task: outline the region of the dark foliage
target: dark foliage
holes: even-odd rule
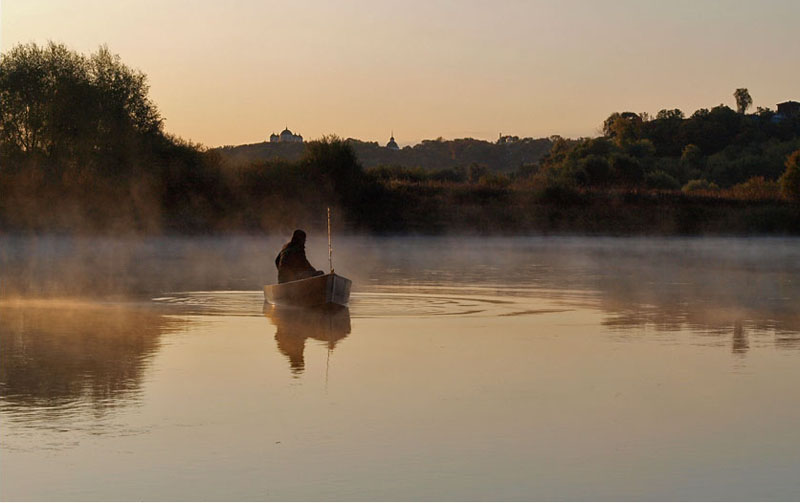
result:
[[[493,171],[511,173],[523,165],[536,162],[549,151],[552,144],[551,139],[541,139],[505,137],[494,143],[469,138],[452,140],[425,140],[415,146],[407,146],[400,150],[391,150],[381,146],[375,142],[366,142],[350,138],[347,141],[353,149],[361,164],[367,169],[388,166],[439,172],[477,165],[484,166]],[[299,160],[303,153],[302,144],[262,142],[257,144],[221,147],[218,151],[225,159],[233,163],[243,163],[277,159],[292,160]]]
[[[604,137],[581,140],[571,145],[557,144],[541,162],[541,170],[549,173],[549,178],[566,180],[580,187],[641,187],[674,190],[693,180],[703,180],[723,188],[729,188],[760,176],[767,181],[775,181],[782,175],[787,155],[800,147],[800,116],[779,115],[762,108],[755,114],[743,114],[751,101],[745,89],[738,89],[737,94],[739,113],[723,105],[709,109],[699,109],[687,119],[681,110],[661,110],[652,121],[646,115],[627,112],[612,114],[603,124]]]
[[[145,75],[124,65],[104,47],[87,58],[60,45],[51,43],[45,47],[30,44],[15,47],[1,58],[0,76],[0,228],[36,230],[135,232],[207,232],[227,229],[272,230],[295,225],[319,225],[328,205],[343,209],[349,225],[371,229],[391,224],[391,197],[376,179],[365,174],[350,144],[332,136],[300,146],[301,154],[295,161],[274,160],[244,167],[228,167],[218,153],[164,134],[158,109],[148,99]]]
[[[685,117],[680,110],[663,110],[652,120],[645,114],[615,113],[604,123],[604,137],[574,140],[557,137],[541,140],[504,137],[494,143],[468,139],[427,141],[395,152],[371,143],[328,137],[303,144],[270,144],[209,150],[164,133],[158,108],[148,99],[146,77],[103,49],[87,57],[52,42],[49,46],[21,45],[4,54],[0,63],[0,231],[119,232],[287,232],[296,227],[324,230],[326,206],[334,209],[338,226],[373,232],[442,232],[448,230],[483,232],[591,232],[614,233],[759,232],[800,233],[800,207],[792,201],[800,192],[800,117],[775,114],[765,109],[749,116],[721,106]]]

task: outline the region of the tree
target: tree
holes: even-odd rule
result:
[[[77,164],[91,164],[88,158],[103,154],[118,158],[126,156],[124,152],[144,136],[161,137],[162,121],[156,108],[147,96],[148,88],[145,75],[124,65],[118,56],[112,55],[104,46],[88,57],[72,51],[62,44],[50,43],[43,47],[34,43],[15,46],[0,59],[0,141],[3,155],[43,156],[60,165],[68,160]]]
[[[752,99],[747,89],[745,88],[739,88],[735,90],[734,95],[736,101],[738,114],[744,114],[748,108],[752,105]]]
[[[635,158],[626,154],[613,154],[610,159],[611,174],[615,181],[627,185],[634,185],[638,183],[642,180],[644,173],[641,163]]]
[[[684,113],[679,109],[671,109],[673,110],[666,109],[662,109],[657,113],[656,118],[658,120],[684,120]]]
[[[656,114],[656,119],[647,123],[644,132],[643,137],[651,139],[656,147],[657,153],[661,156],[674,156],[679,155],[682,147],[686,143],[682,130],[684,119],[684,113],[679,109],[662,109]]]
[[[624,112],[620,114],[615,112],[604,121],[603,128],[603,132],[605,136],[612,138],[619,144],[627,143],[640,138],[643,121],[643,117],[632,112]]]
[[[680,169],[678,176],[682,180],[688,180],[694,178],[700,178],[703,165],[703,155],[700,148],[693,144],[688,144],[683,148],[679,163]]]
[[[796,150],[788,156],[786,162],[785,161],[786,170],[780,178],[779,182],[781,189],[781,193],[787,198],[795,200],[800,200],[800,150]]]
[[[682,152],[681,159],[681,163],[688,165],[691,167],[695,168],[699,165],[702,158],[702,152],[700,148],[693,144],[687,144],[684,148]]]
[[[1,58],[0,63],[0,142],[4,154],[21,153],[31,155],[45,153],[50,145],[48,139],[53,136],[53,128],[62,121],[57,116],[61,111],[54,97],[67,91],[73,96],[77,95],[76,89],[76,81],[80,81],[85,70],[80,59],[76,60],[65,48],[52,44],[47,48],[40,48],[34,44],[16,46]]]
[[[656,150],[653,142],[649,139],[643,139],[629,143],[624,147],[627,153],[638,159],[644,159],[655,156]]]
[[[591,186],[598,186],[607,185],[610,181],[610,168],[607,158],[601,155],[592,154],[578,162],[581,174],[585,174],[585,179],[580,181]]]
[[[604,122],[603,127],[603,131],[604,135],[610,137],[629,136],[635,136],[638,132],[643,121],[642,117],[632,112],[625,112],[619,113],[615,112],[608,117]]]

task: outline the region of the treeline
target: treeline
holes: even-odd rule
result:
[[[296,227],[324,228],[326,206],[336,209],[336,223],[353,231],[382,232],[601,232],[624,233],[764,232],[800,234],[800,189],[800,125],[797,117],[780,117],[765,109],[750,115],[721,106],[685,117],[678,111],[665,111],[654,118],[628,113],[609,116],[601,138],[575,140],[502,138],[495,144],[473,140],[434,141],[392,152],[372,144],[330,137],[306,143],[277,146],[294,152],[291,157],[234,163],[220,149],[208,150],[165,133],[157,107],[149,100],[145,75],[128,67],[103,47],[87,57],[52,42],[46,46],[17,45],[0,59],[0,231],[195,233],[228,232],[286,232]],[[364,148],[434,160],[427,166],[386,163],[365,168],[358,150]]]
[[[344,219],[354,228],[371,230],[382,225],[391,201],[382,185],[365,174],[349,145],[333,136],[304,145],[301,159],[228,166],[218,154],[165,133],[158,109],[149,99],[145,74],[128,67],[104,47],[87,57],[53,42],[44,47],[33,44],[15,46],[0,59],[0,230],[87,232],[165,232],[274,231],[323,221],[327,205],[342,209]]]
[[[769,109],[760,109],[754,114],[744,114],[746,107],[739,106],[738,113],[723,104],[711,109],[700,109],[687,118],[680,109],[662,110],[655,117],[627,112],[612,114],[604,123],[602,137],[574,141],[558,140],[530,176],[537,183],[569,187],[671,190],[723,194],[752,199],[794,197],[798,189],[791,173],[796,162],[790,160],[790,155],[800,148],[800,114],[780,115]],[[744,88],[736,93],[747,92]]]
[[[492,172],[511,173],[523,166],[536,163],[551,149],[552,141],[546,138],[537,139],[512,136],[503,136],[495,143],[471,138],[448,140],[440,138],[433,140],[424,140],[418,144],[397,150],[391,150],[375,142],[367,142],[350,138],[346,140],[353,149],[361,164],[367,169],[382,167],[423,171],[437,171],[455,169],[465,169],[471,166],[480,167]],[[261,142],[256,144],[222,147],[217,150],[224,159],[234,164],[238,164],[271,160],[300,160],[304,151],[302,144]]]
[[[89,57],[79,54],[60,44],[50,43],[44,47],[34,44],[18,45],[3,55],[0,61],[0,223],[4,229],[48,230],[105,229],[127,228],[151,230],[161,227],[168,217],[178,217],[190,228],[218,209],[220,201],[216,196],[219,174],[208,156],[197,147],[166,134],[163,130],[163,121],[156,107],[149,99],[145,75],[128,67],[103,47]]]
[[[737,89],[736,94],[738,112],[724,105],[696,111],[688,118],[678,109],[660,111],[655,117],[630,112],[614,113],[603,123],[603,137],[574,139],[552,137],[550,151],[536,163],[523,163],[511,172],[499,173],[479,164],[430,170],[397,166],[379,166],[368,170],[375,176],[390,184],[450,182],[512,187],[550,193],[603,192],[680,192],[719,199],[730,198],[741,200],[795,200],[800,198],[800,109],[783,115],[761,107],[755,114],[745,114],[746,109],[752,101],[746,89]]]

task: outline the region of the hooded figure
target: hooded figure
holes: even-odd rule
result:
[[[316,270],[308,261],[305,254],[305,247],[306,235],[304,231],[298,229],[294,231],[291,240],[283,246],[275,261],[276,266],[278,270],[278,282],[283,283],[297,280],[319,275],[324,275],[323,271]]]

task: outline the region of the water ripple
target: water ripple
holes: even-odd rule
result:
[[[554,306],[551,300],[520,295],[519,291],[501,291],[497,289],[442,289],[395,287],[380,289],[383,291],[356,292],[352,294],[350,305],[351,318],[423,317],[438,316],[517,316],[547,314],[566,310]],[[263,293],[259,291],[197,291],[174,293],[152,299],[154,303],[182,315],[214,316],[262,316],[264,302]]]

